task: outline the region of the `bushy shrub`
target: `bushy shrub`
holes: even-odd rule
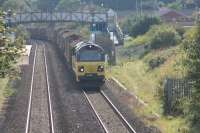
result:
[[[145,35],[139,36],[135,39],[132,42],[134,46],[141,45],[148,45],[152,48],[150,49],[156,49],[166,47],[173,46],[179,44],[181,41],[181,37],[177,31],[171,26],[166,25],[162,24],[164,25],[158,25],[152,26],[152,27]],[[129,46],[130,47],[131,47],[130,43]]]
[[[150,69],[153,69],[160,66],[161,65],[166,61],[166,59],[162,57],[157,57],[152,59],[148,62]]]
[[[142,18],[138,21],[135,23],[131,29],[131,36],[136,37],[139,35],[143,35],[144,34],[150,29],[152,25],[160,24],[160,20],[156,17],[144,17]]]
[[[187,59],[185,61],[185,65],[188,69],[188,77],[192,79],[194,81],[193,84],[193,89],[192,93],[191,104],[189,110],[189,115],[192,122],[192,126],[196,127],[196,129],[200,130],[200,105],[199,101],[200,97],[200,44],[200,23],[195,27],[188,32],[187,33],[183,42],[183,47],[184,51],[187,55]]]
[[[144,36],[138,36],[138,37],[134,39],[135,38],[132,38],[128,40],[126,40],[125,45],[124,44],[125,48],[135,48],[137,46],[141,46],[145,44],[148,45],[149,44],[148,41],[149,43],[151,38],[148,36],[142,35]]]
[[[187,30],[182,27],[176,27],[176,30],[181,37],[183,38],[184,35],[186,31]]]
[[[3,20],[0,20],[0,33],[1,31],[0,38],[0,78],[3,78],[7,76],[13,76],[14,74],[13,67],[15,66],[12,64],[15,64],[18,58],[22,53],[21,54],[24,45],[25,43],[25,35],[22,29],[15,29],[7,28],[3,22]],[[13,31],[17,31],[17,34],[14,35],[15,37],[13,38]],[[0,18],[3,14],[2,11],[1,13],[0,11]]]
[[[137,45],[148,45],[149,44],[151,40],[151,36],[143,35],[144,36],[139,36],[135,39],[133,41],[134,44]]]
[[[161,26],[156,26],[152,27],[151,31],[149,31],[153,33],[151,33],[152,37],[150,44],[151,44],[151,48],[155,49],[163,47],[173,46],[179,43],[180,43],[181,39],[181,38],[175,29],[171,26],[163,25],[159,25]]]
[[[189,113],[189,109],[190,103],[191,102],[188,98],[184,97],[179,99],[178,99],[175,101],[174,101],[171,112],[174,114],[172,115],[178,115],[176,116],[180,115],[184,115],[183,116],[188,114]]]
[[[80,0],[62,0],[58,1],[58,3],[56,7],[57,10],[62,10],[60,11],[65,10],[66,10],[66,8],[67,6],[68,8],[67,9],[69,10],[77,10],[79,8],[80,4]]]
[[[181,1],[174,1],[176,2],[169,3],[167,6],[172,9],[179,10],[183,8],[183,3],[182,5]]]
[[[141,57],[153,49],[159,49],[176,45],[180,43],[181,42],[181,38],[177,31],[171,26],[165,25],[155,25],[157,26],[153,26],[145,35],[139,36],[137,38],[129,40],[130,41],[126,42],[124,53],[129,56],[131,57],[137,53],[138,55],[138,52]],[[152,69],[158,65],[159,67],[160,63],[157,64],[157,63],[153,61],[149,64]],[[148,60],[147,62],[149,62]],[[162,61],[161,62],[162,64]]]
[[[151,27],[153,25],[160,24],[160,19],[156,17],[149,17],[145,16],[140,18],[138,18],[135,16],[130,16],[129,19],[127,19],[124,23],[123,25],[122,23],[122,27],[124,31],[125,32],[129,34],[134,37],[137,37],[138,35],[142,35],[146,33]]]

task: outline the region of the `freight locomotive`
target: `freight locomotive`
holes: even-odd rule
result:
[[[66,60],[73,71],[74,74],[77,82],[88,81],[94,81],[103,82],[105,78],[105,52],[103,48],[99,45],[92,41],[84,41],[84,40],[80,35],[75,32],[74,31],[61,28],[59,30],[59,28],[54,31],[54,35],[52,35],[49,39],[50,41],[54,41],[58,46],[60,50],[65,57]]]
[[[31,33],[31,37],[34,39],[40,39],[49,41],[53,44],[59,47],[59,51],[63,54],[65,58],[68,63],[68,65],[73,71],[74,74],[77,82],[88,81],[92,81],[92,82],[96,81],[99,83],[105,80],[105,62],[108,62],[108,64],[115,64],[115,47],[113,43],[107,34],[101,33],[96,34],[94,38],[90,41],[88,41],[87,37],[84,36],[78,31],[73,28],[69,28],[68,26],[61,25],[63,26],[58,26],[33,28],[28,29]],[[104,57],[106,56],[107,58]]]

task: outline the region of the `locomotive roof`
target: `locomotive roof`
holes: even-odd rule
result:
[[[75,50],[78,51],[87,46],[93,46],[98,48],[102,50],[103,51],[105,50],[100,46],[97,44],[90,42],[84,42],[82,41],[78,43],[75,45]]]

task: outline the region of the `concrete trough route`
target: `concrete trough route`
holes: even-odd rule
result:
[[[25,133],[54,133],[54,127],[52,111],[52,107],[50,89],[49,81],[47,64],[46,62],[45,45],[39,41],[33,41],[34,45],[36,45],[32,74],[31,87],[28,107],[27,118],[26,124]]]

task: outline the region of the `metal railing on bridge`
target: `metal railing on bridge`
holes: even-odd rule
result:
[[[93,11],[71,12],[72,11],[64,12],[35,12],[37,11],[31,12],[19,12],[14,15],[10,12],[8,12],[8,14],[5,19],[7,24],[7,25],[11,26],[20,24],[37,23],[49,23],[68,22],[90,23],[90,28],[91,30],[95,30],[103,32],[107,31],[107,29],[111,29],[108,31],[111,32],[116,36],[117,40],[120,44],[123,44],[123,35],[119,26],[118,26],[116,14],[113,10],[109,10],[108,12],[97,12]],[[95,23],[95,27],[94,25]]]
[[[108,23],[108,16],[107,12],[19,12],[9,17],[7,17],[7,20],[10,21],[11,24],[17,24],[34,23],[38,23],[45,22],[43,23],[50,22],[77,22],[90,23],[94,22],[95,23],[99,23],[101,22]]]

